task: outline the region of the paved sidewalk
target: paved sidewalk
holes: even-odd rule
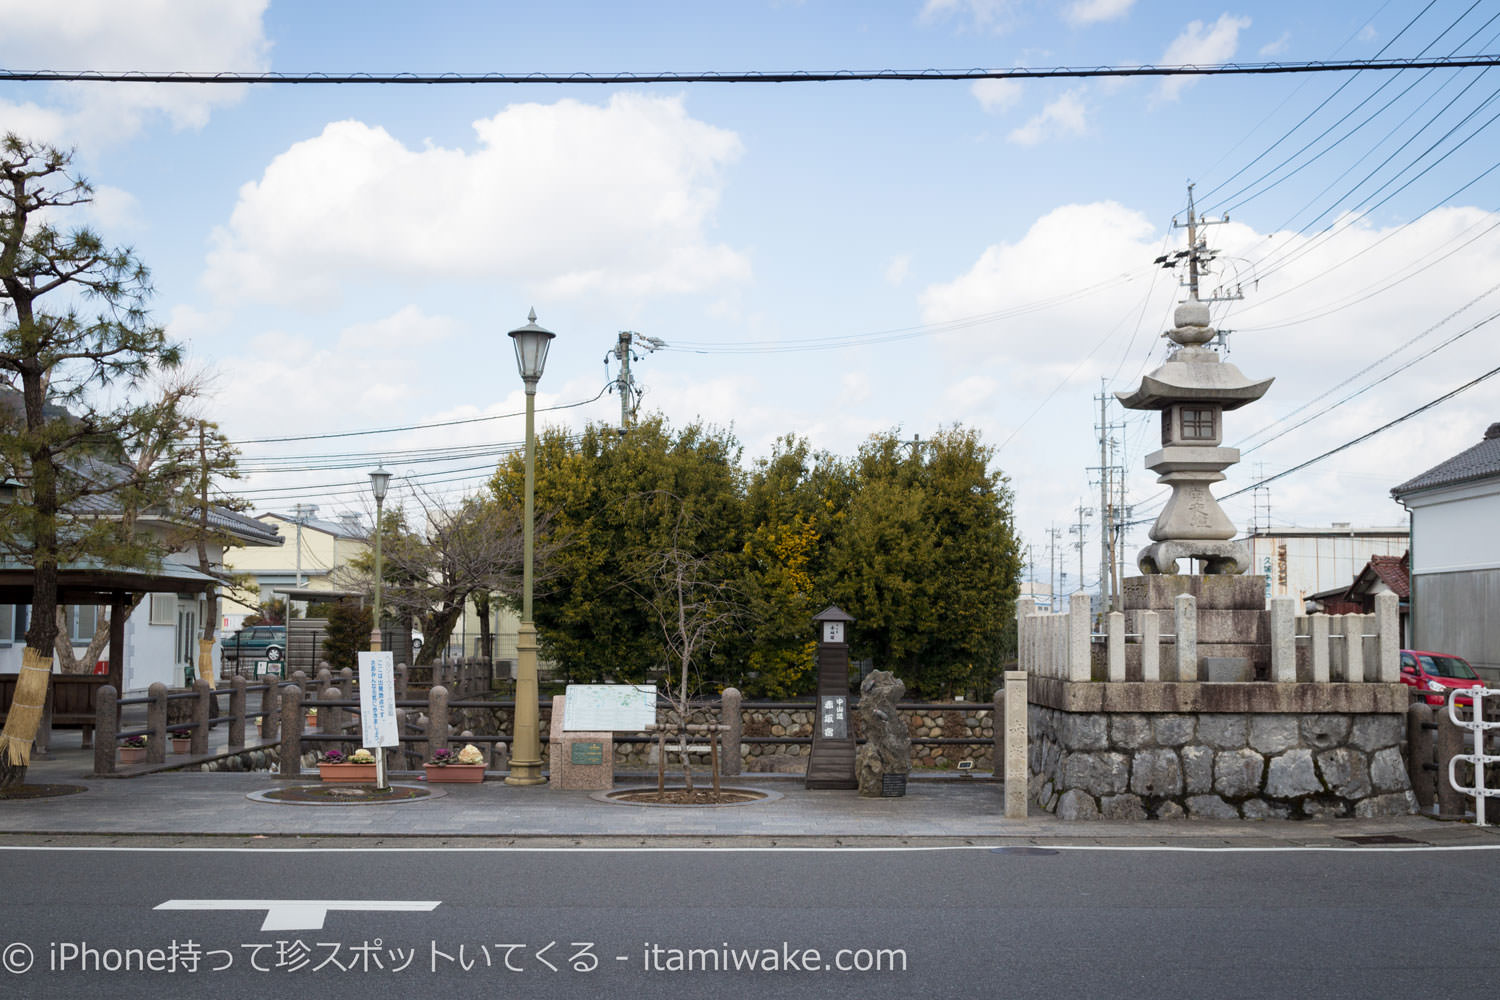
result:
[[[852,791],[806,790],[799,778],[753,774],[728,783],[778,793],[769,801],[721,807],[650,807],[600,801],[594,794],[545,786],[511,787],[497,773],[478,785],[443,786],[439,795],[413,802],[372,805],[299,805],[254,801],[252,795],[296,783],[265,772],[163,772],[131,778],[93,778],[91,752],[80,748],[75,734],[63,733],[48,759],[35,762],[29,781],[82,785],[86,792],[54,798],[0,802],[0,835],[327,837],[482,839],[502,843],[539,840],[619,844],[753,843],[764,847],[815,844],[1095,844],[1196,847],[1314,846],[1368,849],[1378,840],[1452,846],[1483,845],[1500,848],[1500,831],[1418,817],[1287,822],[1111,822],[1065,823],[1040,812],[1020,822],[1003,817],[1003,784],[988,779],[912,779],[905,798],[867,799]],[[396,784],[424,784],[417,774],[393,774]],[[646,775],[620,777],[617,785],[654,783]],[[214,731],[214,746],[221,746],[226,735],[222,726]]]

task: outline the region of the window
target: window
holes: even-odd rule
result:
[[[0,643],[8,644],[14,640],[15,607],[10,605],[0,605]]]
[[[1216,439],[1214,413],[1213,409],[1183,407],[1180,412],[1182,439],[1199,441]]]
[[[98,607],[91,605],[71,606],[66,609],[66,618],[68,625],[69,638],[73,645],[86,645],[93,640],[99,619]]]
[[[176,621],[176,599],[174,594],[150,594],[150,615],[149,624],[154,625],[174,625]]]

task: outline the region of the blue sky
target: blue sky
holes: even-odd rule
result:
[[[1123,80],[639,86],[198,86],[0,83],[0,128],[71,147],[99,195],[90,220],[111,240],[132,245],[155,272],[157,316],[218,379],[206,409],[234,440],[344,432],[518,413],[523,402],[508,339],[532,307],[557,337],[540,390],[543,407],[593,400],[615,372],[601,362],[623,328],[669,343],[634,366],[648,409],[732,427],[753,459],[790,431],[846,456],[874,431],[925,436],[956,422],[981,429],[1016,491],[1018,523],[1045,575],[1047,529],[1098,503],[1097,392],[1127,389],[1165,356],[1160,334],[1181,291],[1151,260],[1181,245],[1187,182],[1195,182],[1203,211],[1232,220],[1209,231],[1223,266],[1205,285],[1240,285],[1245,299],[1215,308],[1245,375],[1278,379],[1264,401],[1229,416],[1225,443],[1247,449],[1220,495],[1307,460],[1494,368],[1496,320],[1417,361],[1416,357],[1495,313],[1500,267],[1494,117],[1500,76],[1474,69],[1380,73]],[[0,66],[16,69],[506,72],[895,69],[1296,61],[1496,52],[1500,4],[1358,2],[1191,5],[1114,1],[919,0],[909,3],[472,3],[58,2],[46,7],[0,0]],[[1500,391],[1491,382],[1269,488],[1274,524],[1400,524],[1389,488],[1476,441],[1500,415]],[[519,417],[385,435],[245,445],[245,467],[263,471],[277,457],[306,471],[252,474],[243,487],[264,510],[313,501],[326,515],[367,506],[365,469],[416,449],[519,442]],[[1141,466],[1155,423],[1111,405],[1134,505],[1153,514],[1163,493]],[[407,454],[386,464],[441,495],[478,487],[489,457],[419,464]],[[553,425],[617,418],[615,396],[543,415]],[[1253,516],[1248,494],[1224,505],[1240,526]],[[1362,388],[1354,397],[1273,441],[1265,439]],[[824,338],[848,338],[839,350],[791,350]]]

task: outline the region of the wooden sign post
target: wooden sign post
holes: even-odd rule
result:
[[[853,618],[835,606],[831,606],[812,619],[818,628],[816,655],[817,679],[817,716],[814,722],[813,742],[804,786],[811,789],[857,789],[855,770],[855,747],[850,718],[848,628]]]

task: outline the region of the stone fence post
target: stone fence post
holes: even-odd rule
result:
[[[205,678],[198,678],[193,685],[194,693],[192,722],[193,726],[190,739],[190,753],[196,756],[207,755],[212,702],[210,686]]]
[[[1106,650],[1107,670],[1106,677],[1109,682],[1124,682],[1126,678],[1125,659],[1125,638],[1124,615],[1120,612],[1110,612],[1107,617],[1107,645]]]
[[[1196,601],[1191,594],[1178,594],[1174,601],[1174,629],[1176,636],[1176,675],[1174,679],[1180,682],[1193,682],[1198,680],[1197,624]]]
[[[302,687],[292,684],[282,689],[280,701],[281,717],[280,721],[281,737],[278,776],[282,778],[301,778],[302,735],[304,720]]]
[[[1436,726],[1432,707],[1420,699],[1409,704],[1407,715],[1407,729],[1408,749],[1407,764],[1410,783],[1420,808],[1429,809],[1434,805],[1436,794],[1436,781],[1444,780],[1428,767],[1435,767],[1434,752],[1434,733]]]
[[[146,753],[146,762],[153,764],[165,763],[166,750],[167,686],[160,682],[154,682],[148,688],[147,726],[150,731],[147,737]]]
[[[94,756],[94,774],[99,775],[115,774],[116,753],[118,736],[118,693],[112,685],[105,684],[97,691],[95,727]]]
[[[260,731],[263,742],[273,742],[278,739],[280,727],[280,688],[276,682],[268,678],[265,688],[262,692],[261,705]]]
[[[449,728],[448,689],[441,685],[435,685],[429,690],[428,719],[426,734],[426,759],[431,760],[434,752],[440,749],[447,749],[449,741]]]
[[[1467,811],[1466,797],[1456,790],[1448,780],[1450,762],[1452,758],[1465,752],[1464,731],[1452,721],[1446,707],[1435,711],[1437,725],[1436,740],[1437,787],[1436,792],[1439,819],[1462,819]]]
[[[1376,594],[1374,602],[1375,629],[1378,636],[1378,662],[1374,672],[1376,681],[1387,683],[1400,683],[1399,652],[1401,641],[1399,622],[1399,598],[1395,593]]]
[[[1141,633],[1141,658],[1142,680],[1148,682],[1160,681],[1160,620],[1157,611],[1141,611],[1139,617]]]
[[[1024,670],[1029,668],[1034,669],[1034,665],[1030,662],[1032,655],[1028,641],[1030,635],[1029,618],[1035,611],[1035,601],[1031,598],[1019,598],[1016,603],[1017,637],[1017,646],[1018,666]]]
[[[722,775],[732,777],[742,774],[742,754],[743,724],[741,707],[742,701],[741,693],[737,688],[729,687],[724,690],[721,696],[720,722],[728,728],[722,735],[723,743],[723,756],[721,762]]]
[[[1006,732],[1004,743],[1004,779],[1005,813],[1007,819],[1025,819],[1028,811],[1029,772],[1028,765],[1028,721],[1027,674],[1023,671],[1007,671],[1004,675],[1004,718],[994,720],[997,733],[1003,727]]]
[[[231,720],[229,726],[228,746],[236,748],[244,747],[246,743],[246,712],[247,708],[246,679],[241,675],[236,674],[231,680],[230,709]]]
[[[408,665],[403,663],[396,666],[395,671],[395,679],[396,699],[403,700],[407,698],[408,692],[409,675],[410,669]]]
[[[1091,625],[1090,598],[1088,594],[1079,592],[1070,596],[1067,617],[1067,681],[1086,682],[1091,680]]]
[[[1295,613],[1296,599],[1292,597],[1271,597],[1270,602],[1271,680],[1280,683],[1296,682]]]

